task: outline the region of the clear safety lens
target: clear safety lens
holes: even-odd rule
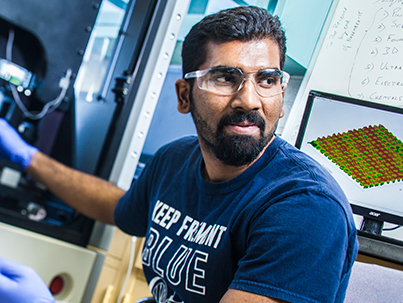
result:
[[[197,78],[198,88],[222,95],[232,95],[240,91],[247,80],[251,80],[254,84],[257,93],[264,97],[268,97],[282,93],[285,90],[290,77],[288,73],[275,69],[265,69],[249,72],[244,72],[238,68],[213,68],[208,70],[204,70],[192,72],[185,75],[185,79],[193,78]]]

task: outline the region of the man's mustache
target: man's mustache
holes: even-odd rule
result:
[[[265,128],[265,121],[257,111],[242,112],[240,111],[233,111],[233,112],[226,115],[221,118],[218,124],[217,130],[219,131],[223,129],[225,125],[235,125],[247,121],[251,124],[259,127],[262,132],[264,132]]]

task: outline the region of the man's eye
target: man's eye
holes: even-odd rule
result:
[[[220,75],[216,77],[216,81],[221,82],[234,82],[235,80],[235,79],[232,75],[226,74],[222,74],[224,75]]]
[[[280,83],[280,78],[276,76],[263,76],[265,77],[260,77],[258,80],[258,84],[265,87],[271,87],[275,86]]]
[[[215,82],[216,84],[221,85],[232,85],[236,84],[237,80],[235,76],[231,74],[225,73],[216,73],[212,75],[211,80]]]

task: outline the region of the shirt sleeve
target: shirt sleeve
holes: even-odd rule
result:
[[[343,207],[331,198],[322,193],[316,194],[308,192],[297,196],[289,197],[268,207],[260,212],[250,224],[248,234],[246,255],[240,260],[238,269],[230,288],[247,291],[292,302],[335,302],[341,294],[343,298],[353,260],[351,258],[355,259],[354,252],[349,253],[349,242],[355,242],[355,235],[350,235],[348,221]]]
[[[138,179],[133,181],[130,188],[119,201],[114,211],[114,219],[117,226],[126,233],[139,237],[145,236],[148,225],[149,211],[149,201],[152,188],[153,179],[155,174],[156,167],[158,166],[160,150],[145,166]]]
[[[148,208],[147,199],[145,199],[144,186],[141,185],[142,181],[139,179],[134,182],[131,187],[126,193],[119,201],[114,211],[114,219],[117,226],[123,231],[128,234],[136,236],[141,237],[145,235],[145,229],[147,226],[147,214]]]

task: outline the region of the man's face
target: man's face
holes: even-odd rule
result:
[[[248,80],[240,91],[230,96],[219,95],[199,88],[195,82],[190,97],[190,109],[198,134],[201,146],[205,148],[224,164],[232,166],[241,166],[250,164],[257,159],[264,149],[272,140],[279,118],[283,116],[282,101],[283,93],[270,97],[262,97],[257,93],[253,82]],[[270,39],[256,41],[244,42],[236,41],[219,44],[212,43],[208,44],[206,61],[200,66],[200,70],[209,69],[215,67],[235,67],[247,72],[270,68],[280,69],[280,54],[278,45]]]

